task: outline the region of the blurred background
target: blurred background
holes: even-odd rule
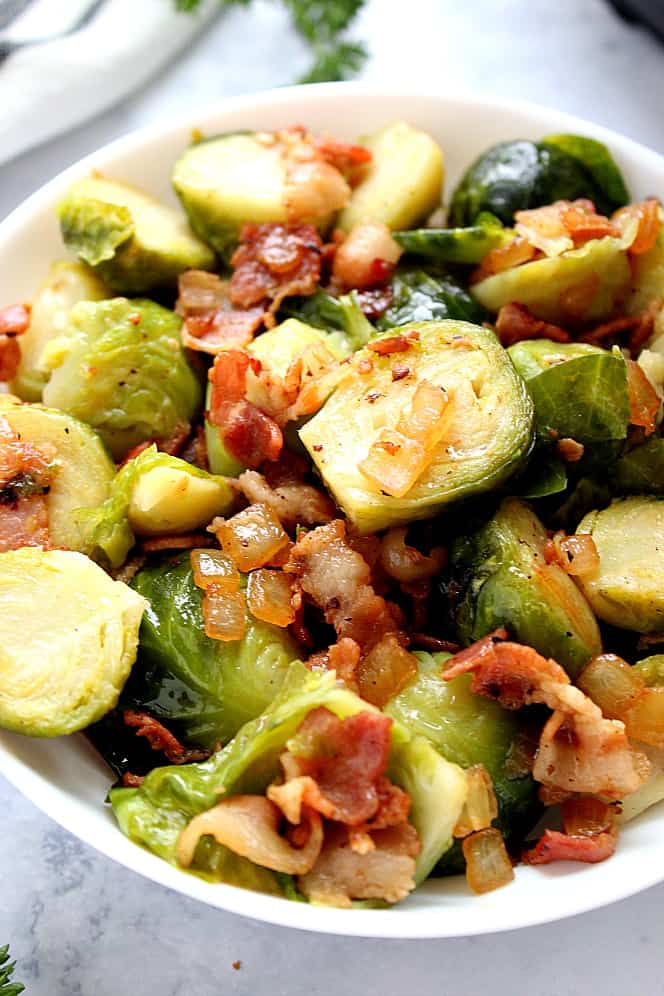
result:
[[[288,84],[312,72],[321,77],[355,69],[354,77],[380,86],[442,92],[461,89],[540,102],[607,125],[664,153],[664,44],[646,24],[626,19],[604,0],[371,0],[223,2],[202,0],[197,10],[176,12],[174,0],[0,0],[0,218],[65,166],[131,129],[162,121],[231,95]],[[374,992],[395,996],[417,989],[418,996],[479,996],[490,984],[502,993],[553,996],[602,992],[602,996],[664,993],[661,946],[664,887],[576,920],[495,937],[443,942],[379,942],[304,935],[227,915],[173,895],[111,863],[51,823],[0,777],[1,846],[0,851],[0,941],[9,940],[29,996],[218,996],[235,993],[263,996]],[[334,9],[340,21],[357,7],[357,14],[339,36],[322,20],[324,38],[310,29],[320,8]],[[622,11],[645,14],[664,31],[656,0],[622,0]],[[66,35],[36,46],[21,43],[70,30]],[[364,61],[355,45],[367,47]]]

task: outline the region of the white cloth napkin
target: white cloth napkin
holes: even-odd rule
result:
[[[173,0],[107,0],[96,16],[77,33],[43,44],[20,48],[0,65],[0,164],[101,112],[139,87],[192,40],[220,12],[219,0],[204,0],[196,13],[177,13]],[[46,0],[39,0],[19,24],[1,36],[33,35],[32,29],[47,30],[54,24],[66,24],[69,4],[80,10],[82,0],[47,0],[51,14],[40,18],[39,6],[46,7]],[[62,18],[52,18],[56,1]]]

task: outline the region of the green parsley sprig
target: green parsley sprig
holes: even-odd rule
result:
[[[295,29],[312,50],[314,61],[309,70],[299,82],[308,83],[347,79],[359,72],[367,56],[367,51],[364,45],[346,40],[343,35],[364,4],[366,0],[281,0],[290,14]],[[199,6],[202,0],[175,0],[177,10],[192,12]],[[218,0],[224,6],[248,6],[252,0]]]
[[[11,977],[15,966],[15,962],[9,962],[9,947],[6,945],[0,948],[0,996],[18,996],[25,991],[25,987],[20,983],[11,981]]]

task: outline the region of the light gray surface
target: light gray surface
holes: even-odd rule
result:
[[[10,941],[30,996],[177,996],[351,994],[470,996],[528,994],[532,996],[664,994],[662,937],[664,885],[607,909],[555,925],[485,938],[439,942],[387,942],[330,938],[270,927],[205,908],[142,879],[103,858],[54,825],[0,778],[0,943]],[[664,48],[642,30],[627,27],[598,0],[408,0],[372,0],[357,27],[370,40],[374,57],[363,75],[370,81],[440,90],[467,87],[507,96],[528,98],[596,120],[664,152],[664,118],[660,112],[664,78]],[[259,1],[248,15],[240,10],[224,14],[214,29],[144,93],[93,122],[0,169],[0,218],[59,169],[130,129],[221,97],[289,82],[307,65],[307,54],[289,32],[281,8]]]

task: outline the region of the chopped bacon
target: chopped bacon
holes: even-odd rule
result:
[[[299,890],[312,902],[349,908],[352,899],[380,899],[393,903],[405,898],[414,888],[415,859],[421,847],[415,828],[406,822],[398,826],[376,831],[371,837],[373,847],[363,854],[353,847],[350,834],[344,826],[328,828],[323,849],[312,870],[298,879]]]
[[[660,407],[660,398],[647,376],[639,364],[630,358],[627,362],[627,375],[630,411],[630,424],[642,427],[646,436],[650,435],[656,430],[656,420]]]
[[[322,671],[335,670],[338,679],[353,690],[357,690],[356,670],[360,659],[360,647],[355,641],[347,637],[343,637],[336,643],[330,646],[327,651],[317,652],[308,658],[305,664],[311,671]]]
[[[145,776],[134,774],[130,772],[126,772],[122,774],[121,783],[123,787],[134,788],[138,788],[142,785]]]
[[[383,356],[392,354],[405,352],[410,349],[414,338],[404,334],[400,334],[391,337],[375,340],[368,343],[367,348],[371,351]]]
[[[283,442],[281,430],[274,420],[245,398],[247,387],[247,373],[253,361],[247,354],[237,350],[228,350],[218,353],[209,374],[212,385],[209,416],[209,422],[219,427],[225,446],[233,456],[249,467],[257,467],[265,460],[276,460],[281,453]]]
[[[152,445],[156,445],[158,450],[172,456],[179,456],[181,453],[190,436],[191,429],[188,424],[181,423],[176,426],[171,436],[165,439],[156,439],[143,441],[130,449],[121,461],[120,466],[122,467],[138,456]]]
[[[617,831],[612,829],[592,836],[570,835],[557,831],[546,829],[534,847],[522,854],[523,863],[533,865],[546,864],[556,861],[564,860],[588,863],[596,863],[606,860],[614,853],[617,841]]]
[[[635,217],[639,223],[634,240],[628,248],[628,252],[633,255],[640,255],[650,250],[656,243],[662,223],[660,204],[656,198],[649,198],[644,201],[628,205],[615,212],[613,218],[618,227],[622,229]]]
[[[285,225],[269,223],[260,225],[244,224],[240,234],[240,243],[231,260],[234,271],[230,284],[230,300],[233,307],[245,309],[269,304],[268,310],[271,316],[277,311],[283,299],[291,295],[308,295],[315,291],[320,281],[322,242],[316,229],[310,225]]]
[[[49,521],[46,495],[35,494],[21,497],[11,503],[5,503],[0,492],[0,553],[26,546],[36,546],[45,548],[49,546]]]
[[[21,304],[14,304],[0,309],[0,336],[18,336],[26,332],[29,327],[31,310],[29,305]]]
[[[166,727],[147,713],[130,710],[123,710],[123,720],[125,725],[136,730],[136,736],[143,737],[147,740],[151,748],[164,754],[170,762],[177,765],[206,759],[210,755],[207,751],[186,748]]]
[[[579,336],[579,341],[596,345],[604,345],[605,341],[625,332],[630,333],[628,340],[628,347],[632,353],[637,352],[650,337],[653,332],[655,321],[661,305],[661,301],[654,301],[642,312],[636,315],[620,317],[601,324]]]
[[[54,462],[56,451],[50,444],[34,445],[21,439],[20,435],[14,432],[6,418],[0,416],[0,551],[4,552],[24,546],[49,546],[47,495],[56,469]]]
[[[511,302],[501,307],[496,320],[495,329],[502,345],[506,348],[520,341],[543,338],[562,343],[570,341],[570,334],[558,326],[536,318],[525,305],[515,302]]]
[[[222,349],[237,348],[248,344],[263,321],[264,311],[262,307],[240,310],[232,308],[229,296],[229,282],[221,280],[219,276],[205,271],[191,270],[182,274],[179,279],[179,295],[175,310],[183,319],[181,338],[184,346],[194,350],[215,354]]]
[[[521,236],[517,235],[511,242],[495,248],[485,255],[479,266],[471,274],[470,283],[475,284],[488,277],[530,261],[535,258],[537,251],[533,245]]]
[[[312,485],[299,481],[292,481],[271,487],[264,476],[255,471],[247,470],[237,478],[237,487],[250,503],[260,502],[272,508],[286,528],[292,528],[298,525],[315,525],[327,523],[333,519],[335,514],[334,504],[326,494]]]
[[[517,212],[515,216],[517,232],[533,246],[550,256],[556,256],[570,249],[578,247],[590,240],[610,236],[618,237],[620,232],[610,219],[597,213],[593,202],[587,199],[579,199],[572,202],[561,200],[535,209]]]
[[[146,553],[155,552],[172,549],[194,549],[200,547],[206,547],[214,545],[214,541],[212,537],[202,533],[190,533],[192,534],[170,535],[159,537],[153,537],[141,540],[141,550]]]
[[[365,290],[384,284],[389,280],[402,253],[402,249],[394,239],[389,229],[384,223],[368,220],[356,223],[335,253],[332,270],[332,278],[336,286],[346,290],[353,288],[360,290]]]
[[[555,661],[543,657],[532,648],[509,642],[496,642],[489,636],[452,658],[445,666],[443,676],[446,681],[468,671],[473,673],[472,692],[497,700],[506,708],[517,709],[532,703],[545,703],[553,712],[541,734],[533,774],[538,782],[568,791],[602,795],[614,799],[635,791],[648,775],[649,765],[646,758],[631,748],[622,722],[605,719],[600,710],[580,689],[572,685],[566,673]]]
[[[591,200],[580,199],[561,208],[561,216],[564,226],[569,233],[576,248],[589,240],[611,236],[616,237],[620,235],[619,231],[609,218],[596,212],[594,205]]]
[[[16,375],[20,364],[21,356],[21,352],[20,347],[16,339],[13,335],[0,335],[0,382],[6,382],[12,380]]]
[[[284,569],[290,573],[296,574],[303,591],[323,610],[327,622],[333,625],[339,637],[348,636],[355,640],[365,653],[385,635],[400,630],[393,608],[370,586],[370,568],[361,555],[352,549],[347,541],[344,521],[338,519],[309,532],[298,541],[291,551],[289,560]]]
[[[372,152],[365,146],[345,143],[326,136],[312,138],[314,147],[324,160],[341,172],[350,181],[357,179],[358,169],[366,166],[372,159]]]
[[[566,462],[572,463],[577,462],[583,457],[585,449],[584,445],[569,437],[564,437],[557,442],[556,446],[556,450],[559,456]]]

